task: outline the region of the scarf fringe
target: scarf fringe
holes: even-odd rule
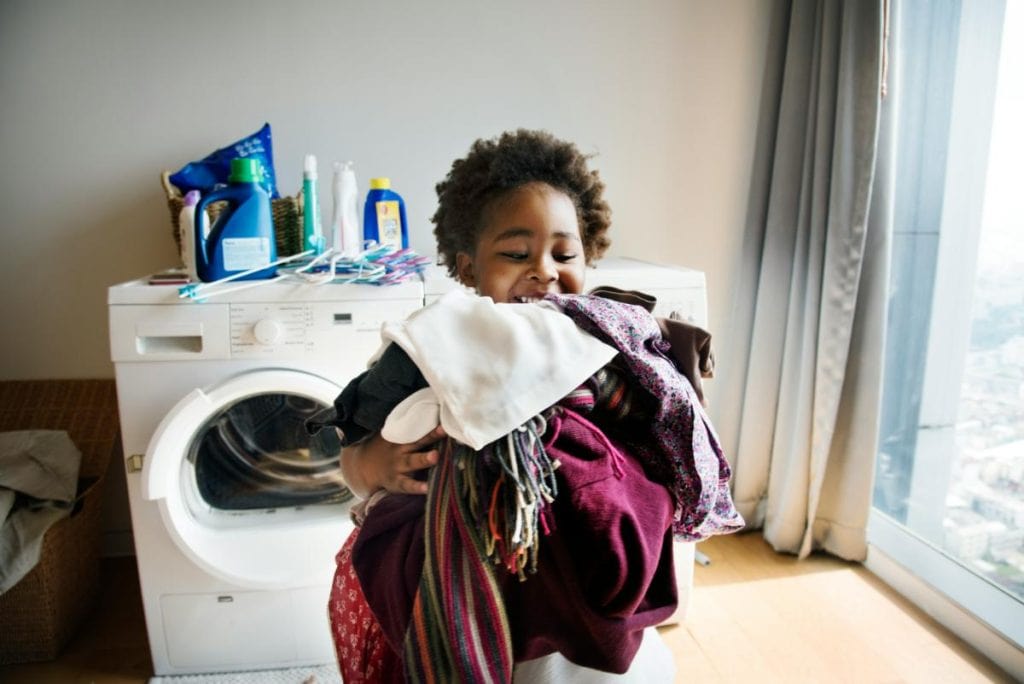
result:
[[[536,572],[540,538],[552,528],[550,506],[557,494],[556,472],[559,463],[550,460],[543,446],[542,438],[547,426],[547,420],[540,414],[504,437],[476,451],[457,443],[454,450],[461,494],[468,503],[470,514],[482,533],[486,559],[523,579]]]
[[[557,494],[555,471],[559,464],[548,457],[542,441],[548,421],[540,414],[507,435],[477,451],[448,439],[439,463],[431,471],[425,514],[425,561],[402,651],[407,682],[507,682],[511,680],[512,650],[510,630],[495,568],[500,565],[523,581],[536,571],[540,537],[553,527],[550,506]]]

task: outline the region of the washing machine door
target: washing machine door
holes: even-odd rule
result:
[[[144,461],[142,480],[143,497],[158,502],[164,524],[179,549],[199,567],[237,587],[276,588],[310,586],[328,582],[333,571],[333,556],[351,530],[348,508],[351,496],[339,472],[340,442],[334,430],[322,430],[315,436],[307,435],[304,420],[332,404],[341,389],[334,383],[309,373],[285,370],[260,370],[235,376],[212,388],[191,391],[166,415],[152,437]]]

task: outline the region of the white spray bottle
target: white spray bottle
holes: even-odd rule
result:
[[[333,248],[344,256],[349,257],[357,255],[362,249],[362,243],[357,200],[357,184],[351,161],[343,163],[339,162],[334,163],[333,193],[334,210],[332,224],[332,232]]]
[[[182,209],[179,214],[179,233],[182,251],[182,260],[189,278],[191,282],[199,282],[199,278],[196,263],[196,250],[195,208],[201,198],[198,190],[191,190],[184,196]],[[210,228],[208,216],[204,210],[201,222],[201,227],[204,237],[208,237]]]

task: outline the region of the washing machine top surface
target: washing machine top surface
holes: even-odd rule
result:
[[[423,282],[415,277],[405,282],[389,285],[350,284],[338,283],[312,284],[289,278],[273,282],[249,281],[236,281],[215,285],[204,290],[200,299],[183,298],[179,296],[180,284],[151,284],[149,276],[114,285],[108,288],[108,305],[173,304],[188,306],[201,306],[206,303],[321,302],[423,300]],[[241,290],[240,285],[251,285]]]

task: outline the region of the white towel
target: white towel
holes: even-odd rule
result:
[[[503,436],[564,397],[615,356],[616,350],[577,328],[569,318],[546,304],[507,304],[455,290],[401,322],[386,322],[381,335],[402,347],[423,374],[438,399],[440,423],[451,437],[477,450]],[[423,400],[417,393],[398,406],[407,411],[406,402]],[[391,438],[396,434],[390,430],[383,436],[392,441],[415,441]]]
[[[438,425],[440,421],[440,403],[436,393],[432,388],[428,387],[414,393],[401,402],[389,413],[381,430],[381,436],[386,440],[394,443],[403,444],[414,442],[424,436]]]

